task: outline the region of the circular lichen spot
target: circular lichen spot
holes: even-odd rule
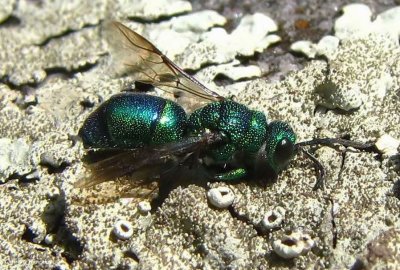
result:
[[[133,229],[131,223],[125,220],[118,220],[115,224],[113,230],[113,232],[118,239],[122,240],[126,240],[130,238],[133,234]]]

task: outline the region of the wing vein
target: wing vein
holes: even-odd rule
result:
[[[151,84],[159,87],[163,90],[166,88],[174,93],[178,90],[180,95],[186,93],[193,97],[199,97],[198,103],[216,101],[225,99],[223,97],[212,91],[195,79],[189,75],[175,64],[149,41],[126,26],[118,22],[113,22],[111,30],[112,38],[110,35],[109,44],[114,53],[121,59],[119,59],[125,68],[129,68],[126,72],[133,72],[135,80]],[[154,75],[144,72],[146,69],[151,71]],[[117,30],[112,31],[112,27]],[[119,32],[119,36],[114,34]]]

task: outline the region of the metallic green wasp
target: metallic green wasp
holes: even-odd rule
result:
[[[264,113],[250,109],[232,100],[225,98],[210,90],[186,73],[164,55],[150,42],[121,23],[113,22],[111,26],[111,35],[108,39],[114,54],[121,60],[125,71],[133,75],[135,80],[152,85],[179,96],[192,97],[197,108],[188,115],[180,105],[170,100],[145,94],[133,93],[126,93],[115,95],[101,105],[87,118],[79,132],[85,148],[91,150],[104,150],[114,152],[111,156],[89,165],[92,176],[77,183],[78,187],[87,187],[126,175],[133,174],[139,175],[137,183],[144,183],[143,178],[161,177],[165,173],[201,167],[206,171],[204,176],[210,180],[229,181],[245,178],[265,178],[268,171],[277,174],[286,167],[295,154],[306,145],[320,144],[331,145],[336,143],[361,148],[370,146],[343,140],[327,139],[309,141],[296,144],[296,136],[289,124],[281,121],[268,121]],[[323,168],[315,158],[307,154],[319,167],[319,180],[316,187],[320,187],[324,172]]]

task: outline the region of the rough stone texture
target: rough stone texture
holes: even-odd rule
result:
[[[13,7],[16,1],[14,0],[6,0],[0,2],[0,22],[2,22],[9,18],[9,17],[12,13],[13,9]]]
[[[384,268],[389,269],[394,269],[398,267],[398,259],[400,255],[400,252],[398,248],[398,244],[400,240],[400,230],[392,228],[384,232],[379,235],[368,244],[361,260],[361,265],[357,261],[356,265],[364,267],[370,269],[380,269]]]
[[[282,77],[295,70],[301,69],[309,62],[303,58],[293,56],[287,48],[294,42],[301,40],[308,40],[314,42],[321,40],[324,36],[332,34],[335,20],[333,18],[339,16],[338,11],[347,4],[356,2],[352,0],[330,1],[311,0],[301,1],[286,0],[274,1],[268,1],[248,0],[244,1],[220,0],[209,0],[203,1],[191,0],[194,11],[205,8],[217,10],[228,19],[230,30],[237,25],[244,14],[251,14],[262,11],[262,13],[272,18],[279,26],[279,30],[282,41],[269,50],[267,50],[255,56],[252,60],[266,73],[266,77],[272,81],[280,81]],[[356,3],[363,3],[369,6],[375,16],[377,14],[399,4],[398,0],[360,0]]]
[[[133,3],[131,1],[121,0],[116,1],[110,1],[110,5],[115,10],[110,10],[112,17],[120,16],[140,19],[145,21],[149,21],[158,19],[161,17],[166,17],[191,11],[192,9],[191,3],[187,1],[173,0],[160,0],[154,1],[138,0]]]
[[[6,179],[16,172],[20,173],[25,174],[29,173],[37,164],[33,163],[29,155],[30,151],[30,147],[23,139],[19,139],[14,141],[8,138],[2,138],[0,141],[0,182]]]
[[[383,265],[399,268],[399,213],[400,209],[398,155],[356,151],[351,149],[321,147],[314,153],[328,171],[324,190],[312,191],[316,178],[312,162],[300,153],[276,180],[261,185],[250,180],[237,183],[183,184],[172,189],[161,206],[150,213],[138,211],[136,200],[106,197],[123,189],[124,180],[105,183],[87,191],[74,188],[73,183],[86,176],[87,171],[82,160],[84,153],[82,145],[75,137],[85,118],[101,102],[124,89],[133,87],[129,77],[115,77],[111,68],[99,21],[114,18],[125,20],[135,17],[137,21],[129,24],[151,40],[172,58],[187,67],[196,70],[206,63],[219,63],[200,70],[197,74],[199,79],[220,93],[252,108],[266,112],[268,119],[288,121],[302,141],[317,137],[341,137],[347,135],[358,141],[374,141],[386,134],[400,140],[399,84],[400,79],[399,44],[387,35],[372,34],[342,41],[328,60],[308,60],[307,65],[272,83],[262,78],[239,82],[233,81],[261,75],[249,63],[249,59],[235,59],[241,51],[226,47],[230,58],[221,62],[208,60],[214,57],[227,58],[223,50],[211,50],[206,45],[202,50],[190,51],[192,47],[198,46],[200,38],[216,31],[228,33],[237,28],[246,13],[246,2],[237,21],[225,29],[214,27],[224,25],[225,19],[215,13],[191,13],[169,19],[170,13],[163,9],[149,17],[140,10],[121,10],[130,1],[87,1],[16,1],[5,22],[0,25],[0,140],[5,147],[0,152],[0,224],[0,264],[20,269],[152,269],[157,268],[196,269],[290,269],[328,268],[339,269],[361,266],[378,269]],[[277,257],[272,248],[273,241],[293,231],[299,231],[310,237],[315,246],[307,253],[290,260]],[[207,203],[207,189],[228,185],[235,195],[234,204],[227,209],[218,209]],[[262,221],[269,210],[280,208],[285,214],[281,225],[271,230],[263,230]],[[349,104],[353,97],[350,86],[357,86],[361,104],[348,111],[326,109],[317,104],[329,104],[329,96],[333,104]],[[133,225],[133,236],[127,240],[117,239],[112,231],[117,220],[125,220]],[[177,37],[178,51],[170,48],[173,41],[163,42],[161,32]],[[264,40],[269,34],[264,31],[253,31],[255,40]],[[335,19],[325,15],[326,28],[332,30]],[[230,77],[229,86],[220,83],[218,73]],[[87,202],[89,192],[100,200],[95,203]],[[286,14],[296,6],[292,4],[276,14]],[[155,19],[155,23],[142,23],[141,20]],[[200,21],[194,28],[191,18]],[[259,5],[257,11],[267,14],[265,10]],[[250,56],[258,49],[252,46]],[[382,11],[374,2],[374,10]]]

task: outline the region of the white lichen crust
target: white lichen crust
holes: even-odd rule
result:
[[[276,254],[283,258],[288,259],[292,259],[297,257],[301,255],[305,255],[314,246],[314,242],[309,235],[301,232],[293,232],[289,234],[284,234],[281,238],[273,241],[272,246]]]
[[[218,208],[226,208],[230,206],[234,202],[235,196],[233,192],[229,187],[221,186],[220,187],[212,188],[207,192],[207,196],[210,203],[212,205]]]
[[[16,0],[3,0],[1,1],[0,2],[0,23],[7,19],[11,15],[13,10],[13,6],[15,5]]]
[[[277,207],[273,210],[271,210],[267,212],[261,222],[262,227],[267,230],[270,230],[278,228],[281,226],[285,218],[285,209],[281,207]]]
[[[4,183],[5,180],[11,175],[17,172],[21,174],[26,174],[33,170],[37,164],[35,164],[30,155],[31,151],[30,147],[24,139],[18,139],[14,141],[8,138],[0,138],[0,183]]]
[[[379,151],[383,154],[387,156],[392,156],[398,153],[398,148],[400,145],[400,141],[387,134],[384,134],[376,141],[375,145]]]
[[[138,203],[138,209],[142,214],[146,214],[150,212],[151,210],[151,206],[149,202],[147,201],[142,201]]]
[[[118,220],[114,225],[113,232],[118,239],[123,240],[127,240],[132,237],[134,230],[133,232],[133,228],[130,222],[125,220]]]
[[[170,16],[181,13],[187,12],[193,10],[189,1],[175,0],[155,0],[151,1],[143,0],[138,0],[133,3],[129,1],[115,1],[115,7],[117,10],[116,12],[118,16],[134,17],[146,20],[155,20],[161,17],[166,16]]]
[[[331,269],[349,269],[359,261],[367,268],[400,267],[398,230],[400,226],[399,171],[388,163],[393,160],[399,164],[399,152],[387,137],[400,139],[400,88],[399,7],[369,16],[364,6],[364,18],[359,18],[371,31],[355,34],[364,25],[355,23],[353,28],[337,23],[351,31],[336,30],[341,36],[324,37],[316,45],[318,60],[311,60],[300,70],[294,71],[273,83],[264,78],[253,79],[264,74],[253,65],[253,54],[280,40],[276,32],[277,24],[268,17],[266,9],[252,15],[238,13],[237,23],[226,25],[227,19],[214,11],[201,11],[167,17],[189,5],[184,1],[175,1],[170,5],[141,14],[131,1],[7,1],[0,26],[0,222],[0,266],[18,269],[207,269],[312,269],[316,267]],[[322,147],[313,152],[326,170],[324,190],[313,191],[316,175],[313,162],[299,153],[275,181],[245,179],[236,183],[211,183],[212,189],[222,185],[230,190],[220,205],[229,209],[219,209],[211,204],[207,194],[207,179],[192,184],[190,176],[178,175],[183,181],[176,181],[160,205],[150,213],[148,205],[138,206],[138,202],[149,198],[124,198],[135,184],[129,176],[85,189],[74,188],[73,183],[89,174],[82,159],[86,153],[76,135],[83,122],[98,105],[123,89],[132,89],[131,76],[116,77],[109,65],[110,59],[100,23],[111,19],[121,20],[141,33],[181,66],[199,72],[195,75],[211,89],[248,107],[266,113],[268,121],[279,120],[288,122],[294,129],[299,141],[325,137],[347,137],[360,142],[377,142],[382,155],[338,146],[334,148]],[[121,241],[113,232],[117,220],[129,221],[128,230],[135,233]],[[285,209],[284,221],[276,225],[271,218],[262,227],[261,221],[280,207]],[[300,228],[314,237],[287,236],[281,235],[292,228]],[[301,254],[290,261],[275,255],[273,245],[281,249],[283,254]],[[219,73],[228,77],[231,85],[215,87]],[[285,253],[291,242],[304,247]],[[152,90],[149,94],[172,98],[168,93]],[[265,54],[270,55],[283,48],[278,46]],[[151,1],[150,6],[166,1]],[[343,15],[349,17],[349,7]]]
[[[387,62],[388,58],[382,57],[374,51],[379,48],[386,51],[388,46],[394,48],[398,46],[398,40],[400,32],[398,25],[400,21],[400,8],[393,8],[378,15],[374,21],[372,21],[372,13],[368,6],[361,4],[351,4],[343,7],[343,14],[335,22],[335,36],[327,36],[322,38],[317,45],[309,41],[297,41],[290,46],[293,51],[300,52],[306,55],[310,58],[314,58],[317,55],[324,55],[330,60],[325,82],[317,87],[316,91],[321,97],[319,103],[328,108],[335,109],[337,108],[346,111],[358,109],[367,100],[367,93],[372,93],[383,98],[388,90],[393,87],[394,80],[389,71],[394,62]],[[348,51],[345,42],[351,43],[360,42],[360,46],[365,46],[366,48]],[[361,66],[357,68],[346,65],[342,65],[343,62],[351,62],[351,60]],[[370,73],[371,65],[371,61],[374,62],[374,71]],[[379,65],[375,61],[382,61]],[[394,57],[391,61],[397,61]],[[370,40],[370,42],[363,42],[366,40]],[[341,47],[339,41],[343,42]],[[376,59],[377,55],[381,59]]]

